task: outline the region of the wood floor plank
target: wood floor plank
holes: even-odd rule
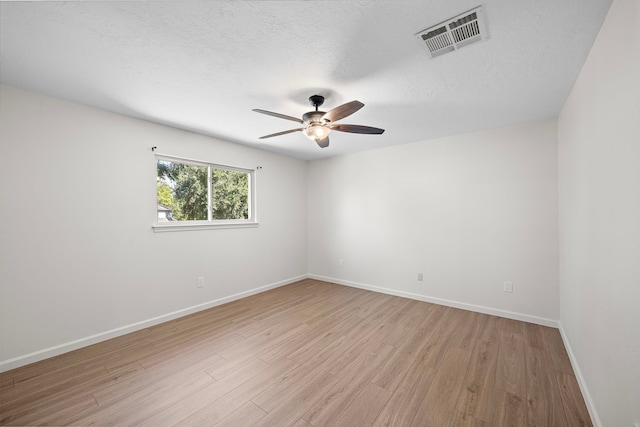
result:
[[[460,369],[467,366],[472,353],[468,350],[455,347],[450,347],[447,351],[441,366],[437,371],[432,383],[412,422],[411,426],[448,426],[454,414],[455,407],[463,382],[464,377],[466,373],[466,369]]]
[[[484,316],[479,326],[480,336],[472,354],[470,362],[457,405],[458,422],[466,422],[470,420],[477,420],[486,422],[490,420],[494,392],[500,337],[498,326],[498,318],[493,316]]]
[[[438,368],[443,358],[445,353],[449,346],[449,340],[456,332],[459,320],[454,314],[454,310],[444,307],[436,312],[430,323],[433,332],[425,345],[421,349],[417,357],[421,364],[427,367]]]
[[[312,359],[324,360],[340,353],[357,341],[343,335],[338,332],[344,323],[350,323],[353,318],[349,318],[332,327],[326,325],[318,324],[309,327],[305,333],[294,336],[279,345],[264,349],[260,352],[259,357],[268,363],[272,364],[285,358],[288,358],[302,364],[307,363]],[[339,352],[335,354],[334,349]]]
[[[561,372],[573,375],[573,370],[561,336],[559,330],[554,328],[545,328],[545,335],[547,339],[548,346],[555,370]]]
[[[56,381],[42,383],[40,388],[37,389],[30,386],[28,390],[23,393],[20,392],[20,388],[16,387],[2,391],[2,395],[0,401],[0,414],[2,414],[2,419],[9,420],[21,416],[21,414],[29,412],[39,405],[43,407],[55,400],[60,399],[67,399],[70,394],[75,394],[77,389],[89,388],[98,383],[111,381],[112,377],[104,368],[97,367],[96,369],[80,372],[77,376],[70,375],[65,378],[61,378]]]
[[[477,331],[480,321],[485,315],[482,314],[464,310],[457,310],[453,315],[459,318],[458,324],[459,326],[451,338],[449,344],[451,346],[472,351],[474,346],[476,343]]]
[[[467,413],[458,411],[456,410],[452,419],[450,426],[455,427],[491,427],[491,425],[486,421],[478,419]]]
[[[42,393],[29,394],[23,401],[10,403],[6,402],[9,406],[4,408],[0,411],[5,421],[13,420],[12,422],[19,425],[20,423],[39,424],[44,420],[55,417],[54,413],[61,412],[57,424],[64,424],[63,420],[84,412],[90,413],[96,411],[97,403],[93,395],[95,391],[119,382],[127,381],[139,374],[139,370],[134,366],[127,372],[104,375],[101,370],[99,375],[87,375],[86,372],[76,377],[70,377],[68,381],[61,382],[50,387],[45,387]],[[67,411],[67,407],[75,407],[75,413]]]
[[[367,317],[360,323],[356,326],[345,332],[346,335],[350,337],[357,337],[370,336],[373,334],[379,334],[381,330],[390,331],[391,327],[383,320],[392,315],[394,311],[400,309],[402,306],[393,306],[391,307],[386,307]],[[380,340],[384,341],[385,336],[378,335]]]
[[[0,392],[8,390],[14,387],[14,378],[12,375],[5,373],[0,373]]]
[[[325,372],[324,371],[312,378],[289,399],[279,405],[271,411],[263,418],[256,423],[254,427],[282,426],[283,427],[298,425],[301,421],[308,424],[306,420],[302,420],[302,416],[315,404],[327,394],[335,385],[339,379]]]
[[[397,297],[393,297],[390,302],[386,304],[381,306],[372,314],[368,316],[367,315],[367,319],[375,320],[383,322],[389,324],[392,319],[402,313],[405,313],[406,309],[405,309],[411,302],[411,300],[404,298]],[[390,330],[392,328],[386,328]]]
[[[319,323],[332,325],[331,324],[339,323],[343,319],[351,316],[355,314],[359,308],[359,300],[372,298],[370,296],[362,295],[359,291],[361,290],[351,288],[347,289],[343,289],[326,299],[320,304],[314,307],[310,307],[302,311],[302,315],[306,317],[305,323],[312,325]]]
[[[130,425],[159,427],[181,425],[237,425],[314,427],[327,426],[472,426],[493,427],[506,425],[555,426],[592,425],[560,335],[556,329],[310,279],[305,280],[241,299],[0,374],[0,425]]]
[[[121,353],[118,357],[115,357],[111,360],[106,361],[103,365],[108,371],[119,369],[125,366],[133,364],[139,362],[144,359],[151,356],[157,354],[158,350],[155,346],[149,345],[134,351],[125,351]]]
[[[230,319],[219,319],[215,313],[207,310],[207,314],[198,316],[197,313],[189,317],[188,321],[182,322],[173,328],[154,330],[147,338],[156,349],[161,350],[174,349],[179,348],[185,345],[194,345],[197,343],[209,341],[230,334],[237,334],[233,324]]]
[[[518,333],[500,330],[500,343],[495,387],[515,395],[524,400],[525,394],[525,373],[524,350],[524,343],[522,335]]]
[[[291,360],[286,359],[269,367],[263,371],[199,410],[175,425],[178,426],[188,427],[200,425],[207,426],[214,425],[249,401],[285,376],[299,365]]]
[[[307,305],[322,301],[323,297],[311,295],[305,297],[304,295],[295,299],[294,303],[281,306],[276,310],[270,310],[258,315],[254,315],[243,324],[236,324],[234,328],[237,333],[245,337],[249,337],[259,334],[276,325],[284,322],[289,323],[299,321],[304,318],[299,314]]]
[[[172,331],[163,336],[159,334],[154,338],[153,346],[156,351],[153,355],[146,357],[151,359],[155,356],[180,354],[181,350],[206,347],[210,349],[213,348],[217,350],[225,347],[245,338],[234,332],[232,321],[228,321],[221,325],[209,323],[208,319],[202,318],[203,326],[199,329],[194,325],[185,331],[181,330]]]
[[[329,346],[340,340],[341,337],[347,338],[331,330],[326,332],[308,340],[304,345],[288,355],[288,358],[301,364],[305,364],[313,357],[321,352]],[[355,339],[349,339],[352,343]]]
[[[360,309],[356,313],[357,316],[364,319],[370,316],[378,314],[380,310],[391,307],[398,304],[399,298],[384,294],[377,294],[376,297],[365,303],[360,305]]]
[[[304,324],[292,325],[284,322],[274,325],[270,328],[252,336],[245,338],[235,344],[217,351],[220,356],[227,360],[235,360],[242,358],[254,357],[269,348],[277,347],[278,344],[304,332],[309,327]]]
[[[228,427],[251,426],[266,416],[267,413],[254,403],[250,401],[220,421],[220,422],[214,425],[217,427]]]
[[[449,307],[447,307],[440,305],[426,303],[428,304],[428,311],[426,316],[422,319],[421,323],[417,325],[417,329],[418,328],[434,329],[436,326],[450,311]]]
[[[79,412],[92,412],[97,410],[98,406],[93,396],[89,395],[81,396],[74,395],[68,399],[60,400],[50,404],[43,408],[37,406],[9,420],[2,420],[4,424],[19,426],[40,425],[67,425]]]
[[[189,377],[173,378],[171,382],[166,381],[150,390],[148,389],[134,394],[126,399],[118,400],[103,409],[74,422],[80,425],[89,425],[93,424],[102,425],[140,425],[143,421],[191,395],[199,393],[215,382],[213,378],[203,373]]]
[[[239,369],[243,369],[243,365],[244,366],[259,358],[255,357],[246,358],[226,360],[222,359],[223,362],[207,369],[206,372],[210,375],[217,380],[223,379],[229,375],[233,375],[237,374]],[[263,361],[263,366],[272,365]],[[219,357],[216,352],[214,355]]]
[[[296,423],[291,426],[293,427],[313,427],[312,425],[303,419],[299,419]]]
[[[332,389],[305,414],[304,419],[314,425],[331,425],[346,408],[355,397],[368,385],[378,369],[383,365],[393,352],[394,347],[380,344],[382,346],[376,349],[371,348],[361,354],[348,372],[340,375],[340,379]]]
[[[527,411],[525,401],[521,397],[500,389],[495,389],[494,403],[492,418],[490,425],[496,427],[524,427],[527,422]]]
[[[391,392],[393,392],[400,383],[408,370],[416,359],[416,355],[397,349],[389,359],[386,364],[380,368],[371,382]]]
[[[548,350],[548,347],[546,338],[545,327],[538,325],[530,323],[523,323],[524,335],[524,341],[526,346],[530,348],[535,348]]]
[[[268,369],[269,365],[262,361],[257,359],[253,359],[237,366],[236,370],[217,381],[202,389],[199,393],[193,394],[173,404],[158,412],[141,422],[141,426],[155,427],[165,425],[174,425],[182,421],[252,378]]]
[[[431,304],[427,304],[417,301],[409,301],[402,310],[397,311],[386,320],[391,326],[389,334],[385,337],[384,342],[395,347],[399,347],[403,345],[404,341],[413,337],[415,331],[419,329],[426,330],[431,330],[431,328],[420,328],[421,324],[431,311]]]
[[[523,333],[523,322],[518,321],[513,319],[503,318],[499,318],[499,329],[504,330],[502,331],[510,332],[522,335]]]
[[[144,394],[151,388],[155,388],[174,383],[182,378],[204,374],[209,367],[216,366],[224,361],[218,355],[214,354],[199,362],[201,363],[186,365],[182,370],[168,372],[164,370],[148,371],[122,381],[115,381],[107,384],[94,390],[93,394],[100,406],[104,406],[109,405],[125,396],[137,394]]]
[[[316,353],[311,355],[303,361],[299,361],[299,363],[303,363],[310,366],[317,366],[325,370],[330,371],[336,360],[339,360],[345,357],[344,355],[348,352],[357,344],[357,340],[343,335],[338,337],[333,341],[323,348],[319,349]]]
[[[149,330],[142,330],[136,332],[79,349],[48,359],[15,369],[11,371],[14,378],[14,387],[22,386],[27,387],[31,385],[35,388],[40,388],[42,384],[53,383],[69,377],[71,373],[75,374],[85,371],[89,371],[105,365],[110,361],[121,359],[123,354],[134,353],[153,346],[147,338]]]
[[[381,348],[389,348],[391,353],[394,347],[382,343],[382,338],[388,331],[388,326],[382,322],[378,322],[377,326],[369,331],[358,340],[350,347],[340,355],[336,355],[331,361],[328,372],[334,375],[348,374],[353,368],[361,362],[362,356],[364,354],[377,352]]]
[[[332,426],[339,427],[370,426],[379,414],[381,410],[388,400],[391,394],[388,390],[371,383],[369,383],[361,393],[354,399],[350,403],[331,424]]]
[[[287,400],[313,378],[323,371],[321,367],[315,364],[299,365],[288,374],[281,378],[270,387],[252,398],[252,401],[265,411],[270,412]]]
[[[192,369],[196,366],[211,370],[223,364],[226,361],[207,346],[198,347],[192,346],[188,348],[185,348],[183,352],[172,352],[168,354],[164,352],[140,360],[139,364],[143,367],[145,371],[154,374],[159,374],[168,375],[188,369]]]
[[[568,426],[591,426],[593,425],[589,415],[577,381],[573,374],[569,374],[562,372],[558,372],[556,375],[562,398],[562,403]]]
[[[418,357],[423,349],[427,344],[434,330],[424,328],[416,329],[401,341],[399,346],[396,351],[389,360],[377,373],[372,382],[390,391],[394,391],[403,379],[406,373]],[[386,339],[384,342],[389,343]]]
[[[528,426],[555,426],[562,427],[567,426],[566,419],[562,404],[562,400],[551,358],[546,348],[531,347],[525,352],[526,372],[526,398],[528,413]]]
[[[414,418],[420,406],[430,387],[436,372],[435,368],[430,368],[418,363],[414,363],[407,372],[398,386],[372,425],[376,427],[409,426]]]

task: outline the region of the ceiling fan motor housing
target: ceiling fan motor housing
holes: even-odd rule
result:
[[[328,122],[328,120],[324,119],[323,121],[323,117],[326,113],[322,111],[316,111],[313,111],[305,113],[302,118],[304,123],[313,124],[324,124],[324,122]]]

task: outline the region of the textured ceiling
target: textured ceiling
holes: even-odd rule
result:
[[[486,0],[484,6],[490,39],[431,60],[413,36],[417,32],[478,6],[477,0],[352,1],[233,1],[111,2],[0,2],[0,79],[5,84],[299,158],[314,159],[557,116],[590,49],[612,0]],[[251,112],[254,107],[298,117],[311,109],[306,98],[317,92],[326,96],[324,111],[357,98],[366,107],[340,122],[386,128],[384,135],[362,135],[332,132],[330,147],[322,150],[300,132],[260,141],[259,136],[297,127],[295,123]]]

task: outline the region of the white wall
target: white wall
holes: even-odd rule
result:
[[[546,324],[556,324],[558,316],[557,151],[555,119],[342,156],[309,163],[309,271],[312,275],[343,283],[444,303]],[[503,281],[513,281],[513,293],[503,293]],[[424,282],[416,281],[419,272],[424,274]],[[338,265],[340,259],[344,260],[344,268]]]
[[[560,313],[561,327],[571,350],[591,407],[596,409],[603,426],[631,426],[640,420],[640,76],[640,3],[632,0],[615,0],[558,120],[560,219]]]
[[[89,337],[124,327],[130,325],[189,308],[262,287],[277,285],[307,274],[306,162],[281,156],[11,88],[2,85],[0,96],[0,195],[0,362],[3,370],[92,342]],[[154,145],[159,152],[248,168],[263,167],[257,174],[259,228],[156,233],[150,228],[156,217]],[[205,276],[205,288],[196,289],[196,277]]]

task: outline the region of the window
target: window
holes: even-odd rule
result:
[[[245,169],[173,157],[156,155],[157,185],[157,222],[153,227],[155,231],[170,231],[192,229],[256,226],[255,209],[254,170]]]

